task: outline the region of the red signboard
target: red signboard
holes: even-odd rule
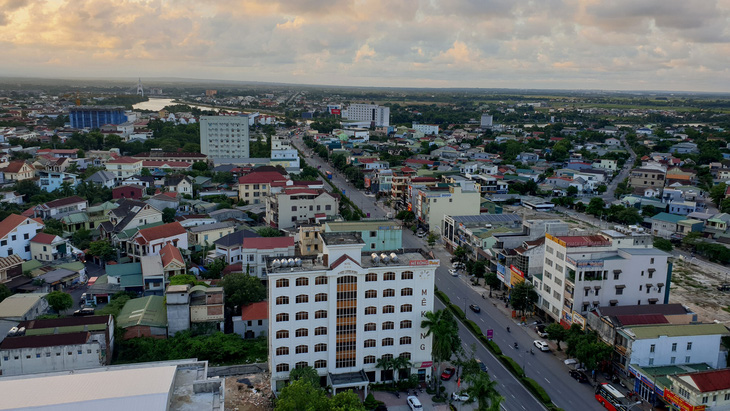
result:
[[[341,109],[331,109],[331,114],[336,115],[341,115]]]

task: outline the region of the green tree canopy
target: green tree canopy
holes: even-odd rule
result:
[[[458,327],[456,321],[451,313],[446,310],[439,310],[432,312],[426,312],[424,316],[425,318],[421,323],[421,328],[427,329],[426,336],[433,335],[432,348],[432,356],[438,365],[436,369],[439,370],[441,362],[449,360],[454,353],[461,345],[461,341],[458,332]],[[437,396],[440,396],[440,378],[434,378],[437,383]]]
[[[538,295],[531,282],[523,281],[514,286],[510,294],[510,301],[513,307],[524,314],[526,311],[531,310],[538,299]]]
[[[556,341],[558,351],[562,350],[560,343],[566,339],[567,335],[567,330],[563,326],[558,323],[553,323],[546,326],[545,330],[548,335],[547,339],[551,340]]]
[[[1,302],[8,297],[12,295],[12,293],[8,287],[4,284],[0,284],[0,302]]]
[[[483,411],[500,411],[500,406],[504,399],[497,391],[497,382],[492,380],[487,372],[481,372],[468,375],[464,378],[469,385],[466,390],[470,400],[466,400],[467,405],[476,401],[478,405],[478,410]]]
[[[255,302],[262,301],[266,296],[266,290],[259,278],[245,273],[233,273],[226,275],[220,282],[220,286],[224,287],[225,301],[227,306],[236,310],[236,312],[244,305]]]
[[[279,237],[283,236],[283,233],[279,230],[273,227],[266,226],[255,230],[262,237]]]
[[[670,252],[673,250],[673,246],[670,240],[658,237],[656,237],[653,241],[653,247],[663,251]]]
[[[314,368],[310,366],[305,366],[307,367],[296,368],[291,371],[289,376],[291,381],[303,380],[308,382],[312,384],[313,386],[318,387],[320,386],[320,378],[317,372]]]
[[[168,207],[167,207],[162,210],[162,218],[164,223],[171,223],[175,221],[176,209]]]
[[[50,307],[55,311],[60,313],[62,311],[72,307],[73,305],[73,299],[70,294],[60,291],[53,291],[48,293],[45,297]]]
[[[88,254],[99,258],[104,261],[108,261],[115,257],[116,252],[114,248],[109,241],[105,240],[90,242]]]

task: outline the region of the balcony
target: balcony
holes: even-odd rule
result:
[[[584,271],[582,275],[582,280],[585,281],[602,281],[604,280],[603,275],[603,271]]]
[[[575,270],[569,269],[568,268],[566,275],[566,280],[569,281],[574,284],[575,282],[575,274],[576,274]]]

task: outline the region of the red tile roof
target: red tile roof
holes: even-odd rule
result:
[[[620,321],[620,323],[625,326],[632,325],[644,325],[661,324],[665,324],[669,323],[665,316],[661,314],[639,314],[635,315],[620,315],[615,317]]]
[[[1,170],[4,172],[11,173],[18,173],[23,167],[26,163],[22,160],[17,160],[19,161],[12,161],[8,163],[8,166]]]
[[[353,258],[346,254],[344,254],[335,261],[330,265],[330,269],[334,269],[335,268],[345,261],[349,259],[350,260],[357,265],[360,266],[360,264],[356,262]]]
[[[57,236],[55,235],[44,233],[37,233],[36,236],[31,239],[31,242],[45,244],[49,244],[47,245],[53,244],[53,243]]]
[[[178,221],[154,227],[147,228],[140,230],[138,234],[139,236],[137,240],[139,244],[145,244],[155,240],[171,237],[187,233],[185,229]]]
[[[120,157],[115,159],[107,161],[107,164],[132,164],[143,161],[141,159],[137,159],[130,157]]]
[[[89,340],[90,334],[89,332],[77,332],[75,333],[40,335],[13,337],[5,338],[0,346],[0,349],[39,348],[56,346],[77,345],[84,344]]]
[[[726,368],[724,369],[707,371],[695,373],[687,374],[694,382],[697,386],[700,392],[710,392],[730,389],[730,369]]]
[[[45,207],[49,209],[52,208],[60,207],[73,204],[82,203],[87,201],[85,199],[79,196],[72,196],[52,201],[44,204]]]
[[[184,260],[179,249],[172,244],[168,243],[160,250],[160,254],[163,268],[167,266],[174,261],[178,261],[184,265]]]
[[[278,172],[253,172],[246,175],[239,177],[238,184],[270,184],[276,181],[285,181],[289,179]]]
[[[254,320],[259,320],[268,319],[268,302],[262,301],[247,305],[242,307],[241,312],[241,318],[243,321]]]
[[[611,244],[610,240],[600,235],[587,235],[585,236],[558,236],[556,237],[565,242],[568,247],[574,247],[597,246],[606,246]]]
[[[162,167],[166,165],[172,168],[188,168],[192,167],[192,163],[181,161],[174,161],[152,160],[142,160],[142,167]]]
[[[14,229],[25,222],[29,218],[27,217],[15,214],[11,214],[0,222],[0,238],[4,237],[8,234]],[[41,222],[42,226],[44,224]]]
[[[247,237],[243,239],[242,248],[247,249],[265,249],[286,248],[294,245],[294,237]]]

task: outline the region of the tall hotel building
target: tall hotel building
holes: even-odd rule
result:
[[[248,116],[244,115],[237,115],[233,116],[201,116],[200,120],[201,152],[211,158],[223,158],[238,159],[250,157],[249,144],[250,140],[249,133],[249,123]]]
[[[371,104],[351,104],[342,114],[342,118],[345,119],[355,121],[366,121],[371,123],[371,126],[380,127],[388,127],[390,116],[389,107],[380,106]]]
[[[272,388],[278,392],[286,385],[291,369],[307,366],[313,367],[321,377],[323,384],[338,390],[364,388],[371,382],[392,380],[393,372],[376,368],[376,361],[382,357],[404,357],[410,360],[411,368],[395,371],[403,375],[414,374],[424,381],[431,373],[432,361],[431,354],[432,340],[420,326],[424,313],[433,310],[434,296],[434,275],[440,261],[432,259],[420,250],[401,250],[397,253],[370,254],[362,252],[364,241],[359,233],[321,233],[323,244],[322,254],[294,261],[269,259],[267,266],[269,285],[269,358]]]

